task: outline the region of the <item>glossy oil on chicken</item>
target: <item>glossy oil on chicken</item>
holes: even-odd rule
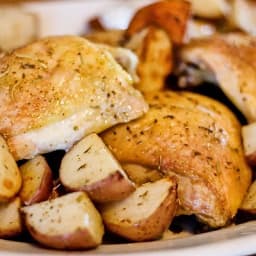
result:
[[[133,88],[133,81],[130,75],[116,62],[112,56],[104,47],[98,46],[82,38],[73,36],[63,36],[43,39],[7,54],[1,59],[0,68],[0,114],[1,118],[0,127],[0,132],[6,139],[10,149],[16,160],[27,158],[31,158],[36,155],[60,149],[66,150],[85,135],[94,132],[100,132],[107,128],[118,123],[129,121],[142,115],[147,111],[147,105],[140,93]]]
[[[209,98],[195,94],[183,92],[184,93],[166,92],[148,93],[145,97],[149,104],[150,108],[146,115],[130,123],[113,127],[102,134],[102,138],[123,165],[139,165],[149,169],[158,170],[162,176],[168,175],[175,176],[178,181],[178,193],[179,209],[177,214],[195,214],[202,221],[214,227],[224,226],[234,217],[251,181],[251,171],[245,160],[240,137],[241,127],[234,115],[224,106],[218,102]]]

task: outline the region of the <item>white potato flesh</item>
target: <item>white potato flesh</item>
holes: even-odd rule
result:
[[[62,160],[60,168],[60,181],[68,190],[75,191],[85,190],[93,200],[99,202],[108,202],[123,199],[135,190],[135,185],[129,178],[118,162],[97,134],[92,134],[82,139],[82,140],[72,147],[70,151],[66,153]]]
[[[39,203],[24,207],[21,210],[24,215],[26,227],[34,239],[45,246],[62,249],[83,249],[95,247],[101,244],[104,231],[104,229],[101,217],[99,213],[85,192],[74,192],[55,199]]]
[[[162,174],[158,170],[144,167],[144,166],[136,164],[123,164],[122,166],[128,175],[131,180],[137,185],[139,186],[143,184],[148,182],[152,182],[158,180],[162,178]]]
[[[146,183],[139,187],[127,198],[121,201],[102,205],[100,208],[103,220],[106,226],[110,231],[133,241],[141,241],[157,239],[161,237],[165,230],[167,230],[175,214],[176,206],[176,181],[166,178],[153,182]]]
[[[242,127],[242,134],[243,142],[245,153],[245,155],[248,160],[252,165],[256,165],[256,135],[255,137],[256,131],[256,123],[252,123]]]
[[[241,210],[249,212],[255,214],[256,212],[256,181],[254,181],[249,188],[249,189],[240,207]]]
[[[20,198],[17,197],[15,198],[9,202],[0,204],[0,238],[8,238],[14,236],[22,232],[22,227],[20,213],[19,211],[21,206],[21,202]]]
[[[2,136],[0,136],[0,202],[5,202],[13,198],[18,192],[21,186],[21,181],[22,183],[20,172],[18,167],[13,157],[10,152],[6,143]]]
[[[19,194],[22,201],[25,205],[29,205],[34,203],[43,201],[48,199],[51,193],[53,185],[52,173],[50,168],[47,162],[44,157],[39,155],[20,166],[20,170],[22,177],[22,187]]]

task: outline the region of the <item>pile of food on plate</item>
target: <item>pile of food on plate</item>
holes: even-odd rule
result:
[[[192,216],[208,230],[226,227],[235,223],[238,212],[256,213],[256,184],[253,180],[253,168],[256,164],[256,59],[255,16],[256,4],[249,1],[236,0],[229,2],[223,0],[207,1],[208,8],[203,8],[205,1],[168,0],[156,2],[137,10],[126,30],[106,30],[98,18],[91,23],[91,32],[81,36],[60,36],[36,39],[36,18],[23,13],[19,16],[30,20],[30,31],[19,41],[5,41],[0,31],[0,46],[3,52],[0,59],[0,237],[6,239],[19,239],[25,233],[44,246],[60,249],[87,249],[100,246],[110,233],[130,241],[147,241],[178,237],[169,227],[181,216]],[[195,91],[199,87],[205,90],[222,91],[222,98],[218,98],[218,93],[206,96]],[[5,9],[5,16],[0,16],[10,26],[9,20],[13,20],[13,9]],[[183,229],[183,235],[194,234]],[[228,105],[223,104],[224,95],[228,101]]]

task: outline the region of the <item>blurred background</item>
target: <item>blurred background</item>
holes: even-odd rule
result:
[[[106,28],[125,29],[134,12],[137,8],[153,1],[154,0],[132,0],[128,1],[122,0],[79,0],[71,1],[67,0],[59,1],[26,1],[12,0],[6,1],[0,0],[0,49],[7,50],[21,46],[35,38],[53,35],[72,34],[80,35],[88,31],[88,21],[97,17],[99,18]]]
[[[0,0],[0,49],[5,50],[9,50],[23,45],[37,38],[47,36],[69,34],[81,35],[90,31],[92,24],[104,27],[104,29],[126,29],[131,18],[137,9],[147,4],[157,1],[158,0],[59,0],[51,1],[49,0],[35,1],[7,0],[9,1]],[[217,31],[242,31],[256,36],[256,0],[189,0],[192,5],[192,16],[189,23],[189,37],[207,36]]]

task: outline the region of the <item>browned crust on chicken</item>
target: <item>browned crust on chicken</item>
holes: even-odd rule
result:
[[[223,226],[235,215],[251,180],[251,171],[245,161],[240,138],[240,125],[232,113],[225,107],[219,103],[206,97],[190,93],[159,92],[145,96],[150,105],[150,110],[144,117],[125,125],[119,125],[102,134],[103,139],[121,163],[140,164],[147,167],[156,168],[166,175],[176,175],[178,180],[178,194],[180,205],[180,212],[188,214],[195,214],[202,220],[212,226]]]
[[[132,87],[133,82],[130,75],[122,69],[107,50],[80,37],[72,36],[62,36],[58,37],[51,37],[43,39],[19,49],[1,58],[0,69],[0,114],[1,118],[0,127],[0,133],[4,135],[10,148],[16,159],[30,158],[37,154],[60,149],[67,149],[75,142],[85,135],[92,132],[99,132],[115,124],[128,121],[141,115],[146,111],[147,107],[140,93]]]

